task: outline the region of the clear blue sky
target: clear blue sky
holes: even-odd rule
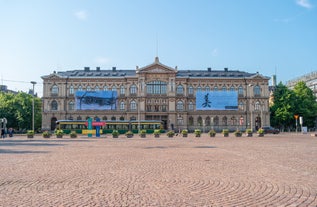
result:
[[[82,69],[86,66],[94,67],[99,66],[103,69],[110,69],[113,65],[120,69],[134,69],[137,65],[141,67],[152,63],[157,54],[163,64],[173,67],[178,66],[178,70],[187,69],[205,69],[209,67],[216,69],[228,68],[250,72],[259,72],[266,76],[277,75],[277,81],[284,83],[289,80],[317,70],[317,0],[130,0],[10,0],[0,0],[0,58],[1,84],[7,85],[9,89],[26,91],[33,86],[28,82],[33,81],[38,82],[34,90],[41,95],[43,87],[41,76],[50,74],[54,71],[61,71],[77,69]]]

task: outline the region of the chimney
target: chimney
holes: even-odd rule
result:
[[[211,68],[209,67],[207,68],[208,72],[211,72]]]
[[[115,72],[116,72],[116,67],[112,67],[112,71]]]
[[[90,72],[90,67],[84,67],[84,71],[88,72],[89,70]]]
[[[224,68],[224,71],[227,72],[228,72],[228,68]]]
[[[100,71],[100,67],[96,67],[96,71]]]

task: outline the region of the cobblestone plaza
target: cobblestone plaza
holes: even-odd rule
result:
[[[80,137],[75,139],[68,138],[58,139],[54,138],[46,139],[39,136],[31,139],[21,136],[0,140],[0,206],[196,206],[317,206],[317,138],[306,134],[292,134],[282,133],[278,135],[267,135],[263,137],[248,137],[236,138],[232,133],[227,139],[218,134],[213,138],[209,138],[206,133],[200,138],[196,138],[191,135],[187,138],[179,137],[169,138],[163,133],[160,138],[155,138],[150,135],[145,138],[140,138],[136,135],[129,139],[124,136],[115,139],[110,136],[99,138]]]

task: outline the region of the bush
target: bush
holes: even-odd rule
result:
[[[200,137],[201,135],[201,130],[199,129],[195,129],[194,134],[197,136],[195,137]]]
[[[56,136],[63,136],[64,134],[63,130],[56,130],[55,133]]]
[[[77,135],[76,131],[71,131],[70,136],[72,138],[76,138],[77,136]]]
[[[119,135],[119,131],[117,130],[113,130],[112,133],[113,136],[118,136]]]
[[[188,134],[188,130],[187,129],[184,129],[180,132],[184,135],[187,135]]]
[[[171,137],[175,135],[175,132],[172,130],[171,130],[167,132],[167,134],[170,138]]]
[[[211,136],[215,136],[216,135],[216,131],[212,129],[207,133]]]
[[[43,137],[50,137],[51,136],[50,132],[46,130],[46,132],[45,130],[42,134]]]
[[[28,130],[27,133],[27,135],[34,135],[34,131],[32,130]]]
[[[154,135],[159,135],[160,134],[160,130],[159,129],[155,129],[157,130],[154,130]]]
[[[242,136],[242,132],[239,130],[237,130],[234,132],[235,136]]]

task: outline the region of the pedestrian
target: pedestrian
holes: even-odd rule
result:
[[[9,137],[13,137],[13,128],[9,128],[8,132],[9,130]]]
[[[5,138],[5,129],[3,127],[1,130],[1,138]]]

